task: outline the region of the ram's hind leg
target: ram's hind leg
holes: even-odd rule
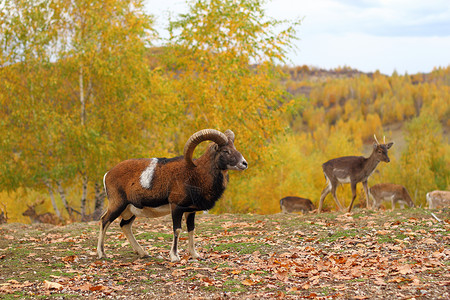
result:
[[[148,254],[139,244],[135,238],[135,237],[132,231],[132,225],[136,217],[136,216],[131,213],[127,208],[122,214],[122,221],[120,222],[120,226],[123,232],[133,249],[141,258],[149,256],[148,255]]]
[[[107,210],[101,217],[100,222],[100,231],[98,241],[97,250],[97,254],[99,258],[101,258],[106,257],[104,249],[104,241],[106,233],[107,230],[111,223],[120,215],[123,210],[122,208],[120,209],[112,210],[109,206]]]

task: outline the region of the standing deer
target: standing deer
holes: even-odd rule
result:
[[[383,201],[391,201],[391,208],[393,211],[397,202],[403,208],[405,204],[410,207],[414,207],[414,204],[408,192],[404,186],[395,184],[387,183],[381,183],[373,186],[369,189],[369,196],[373,198],[373,208],[379,209]]]
[[[368,206],[369,197],[368,192],[367,180],[375,170],[380,161],[389,162],[388,151],[392,146],[393,142],[386,144],[384,137],[384,144],[379,143],[375,135],[374,134],[375,142],[373,145],[373,151],[370,157],[366,158],[362,156],[348,156],[336,158],[328,161],[322,165],[323,171],[327,182],[327,186],[324,189],[321,194],[318,210],[320,214],[325,197],[331,192],[338,207],[341,211],[343,208],[336,195],[336,191],[338,184],[350,183],[352,192],[352,200],[348,210],[350,213],[356,196],[356,187],[357,183],[362,182],[366,198],[366,205]]]
[[[7,223],[8,217],[6,207],[7,206],[3,205],[4,209],[2,207],[0,214],[0,224],[2,224]]]

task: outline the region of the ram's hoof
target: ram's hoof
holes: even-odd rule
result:
[[[170,253],[170,258],[171,262],[177,262],[181,260],[179,256],[172,253]]]

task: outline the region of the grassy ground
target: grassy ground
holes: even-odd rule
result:
[[[200,214],[197,218],[197,249],[206,260],[196,261],[190,260],[187,251],[187,234],[183,234],[180,244],[181,263],[171,263],[168,258],[172,238],[170,218],[140,219],[135,223],[134,230],[138,240],[149,253],[150,258],[140,259],[133,252],[116,222],[108,230],[105,248],[108,258],[100,260],[96,258],[98,223],[76,223],[64,226],[9,224],[0,225],[0,297],[6,299],[29,298],[118,298],[171,299],[312,298],[397,299],[411,298],[430,299],[450,299],[450,210],[432,211],[442,222],[437,221],[428,210],[417,209],[378,212],[356,209],[352,214],[334,213],[299,215],[216,215]]]

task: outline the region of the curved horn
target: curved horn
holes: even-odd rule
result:
[[[375,134],[374,133],[374,138],[377,144],[378,146],[379,144],[379,143],[377,139]]]
[[[224,132],[225,136],[227,136],[227,138],[234,142],[235,138],[235,136],[234,132],[229,129]]]
[[[192,135],[188,140],[185,145],[184,150],[184,157],[189,167],[196,167],[192,160],[193,152],[197,145],[204,141],[209,140],[214,142],[220,146],[222,146],[228,143],[228,137],[221,132],[217,130],[211,129],[205,129],[197,132]]]

